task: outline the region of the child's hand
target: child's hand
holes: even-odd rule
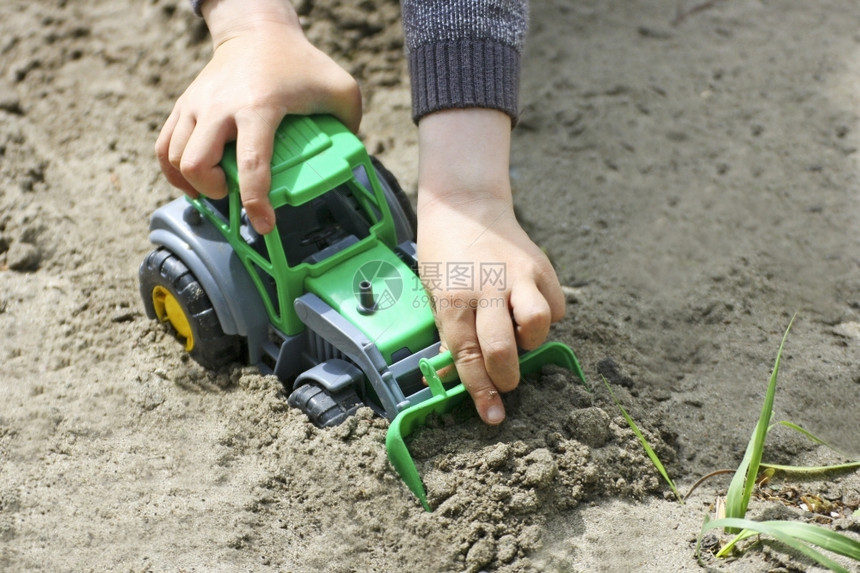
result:
[[[443,345],[451,351],[460,377],[473,399],[480,416],[488,424],[499,424],[504,418],[504,408],[499,393],[513,390],[519,383],[518,347],[532,349],[542,344],[548,333],[550,324],[564,317],[565,304],[557,276],[544,253],[532,242],[516,220],[512,206],[509,176],[510,118],[501,112],[483,109],[446,110],[426,116],[419,123],[418,257],[422,279],[434,303],[436,319]]]
[[[331,113],[356,132],[361,118],[361,97],[357,82],[328,56],[311,45],[302,32],[297,16],[287,0],[210,0],[203,5],[203,12],[215,45],[213,57],[176,103],[162,130],[155,147],[161,168],[170,183],[192,196],[201,193],[213,198],[225,197],[227,191],[224,173],[219,166],[225,143],[236,140],[240,187],[243,204],[254,228],[263,235],[274,227],[274,213],[268,199],[271,178],[270,165],[275,130],[286,114]]]

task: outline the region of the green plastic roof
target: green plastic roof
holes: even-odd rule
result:
[[[270,199],[275,209],[285,204],[297,206],[323,194],[334,187],[348,180],[352,176],[350,163],[354,163],[364,152],[363,144],[338,121],[329,116],[316,116],[312,119],[305,116],[287,115],[277,131],[273,149]],[[229,178],[238,179],[235,143],[225,149],[222,165]]]

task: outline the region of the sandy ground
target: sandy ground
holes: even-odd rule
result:
[[[0,571],[696,571],[693,543],[707,511],[729,482],[724,475],[705,482],[683,506],[672,500],[599,383],[605,375],[685,490],[708,471],[737,466],[757,416],[782,332],[795,312],[799,314],[786,346],[774,418],[795,421],[860,458],[860,162],[860,10],[853,0],[724,0],[698,5],[691,1],[535,0],[522,92],[523,119],[515,133],[512,175],[522,222],[553,258],[568,293],[568,315],[550,334],[574,347],[595,390],[589,394],[559,372],[530,381],[507,398],[511,418],[498,430],[474,423],[428,428],[413,442],[436,512],[424,513],[387,465],[383,441],[387,423],[362,412],[343,427],[320,432],[285,404],[281,385],[249,367],[209,374],[183,356],[175,341],[142,314],[136,269],[148,249],[147,224],[150,212],[178,194],[160,176],[151,148],[171,105],[209,56],[207,33],[182,0],[3,1],[0,13]],[[414,194],[416,155],[396,2],[364,2],[302,1],[311,37],[360,79],[367,104],[361,136]],[[860,504],[859,475],[846,472],[809,482],[777,475],[770,488],[815,495],[851,512]],[[734,560],[705,562],[711,570],[745,572],[815,570],[809,562],[765,541]],[[764,457],[775,463],[820,464],[846,460],[788,430],[775,430]],[[795,505],[755,501],[750,516],[812,520]],[[831,526],[858,537],[860,517],[835,518]]]

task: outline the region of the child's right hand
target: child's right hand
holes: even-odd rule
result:
[[[418,257],[423,282],[432,303],[441,341],[451,353],[460,379],[473,399],[481,419],[495,426],[506,417],[501,394],[515,389],[520,381],[518,349],[531,350],[541,345],[548,335],[551,323],[561,320],[565,312],[565,300],[555,271],[546,255],[528,236],[515,218],[509,174],[511,131],[511,119],[505,113],[490,109],[469,108],[440,111],[423,117],[419,125]]]
[[[203,14],[213,38],[214,52],[211,60],[177,101],[160,134],[155,147],[161,168],[170,183],[193,197],[202,194],[214,198],[224,197],[227,192],[224,174],[219,165],[225,144],[235,139],[242,202],[254,229],[265,235],[274,227],[274,213],[268,199],[271,178],[270,165],[275,131],[285,114],[330,113],[355,132],[361,120],[361,96],[357,82],[341,67],[310,43],[304,35],[295,12],[286,0],[209,0],[203,4]]]

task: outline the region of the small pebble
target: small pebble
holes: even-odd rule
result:
[[[544,448],[540,448],[535,450],[523,459],[526,465],[522,483],[526,486],[542,489],[549,485],[558,473],[558,469],[550,451]]]
[[[41,261],[41,254],[38,247],[30,243],[20,242],[15,242],[9,248],[6,254],[7,265],[9,269],[16,271],[23,272],[32,271],[37,269]]]
[[[12,85],[8,82],[6,80],[0,79],[0,111],[16,114],[23,114],[22,110],[20,106],[20,98]]]
[[[476,570],[491,563],[495,556],[496,552],[494,541],[490,538],[482,538],[473,544],[466,555],[466,562],[471,570]]]

